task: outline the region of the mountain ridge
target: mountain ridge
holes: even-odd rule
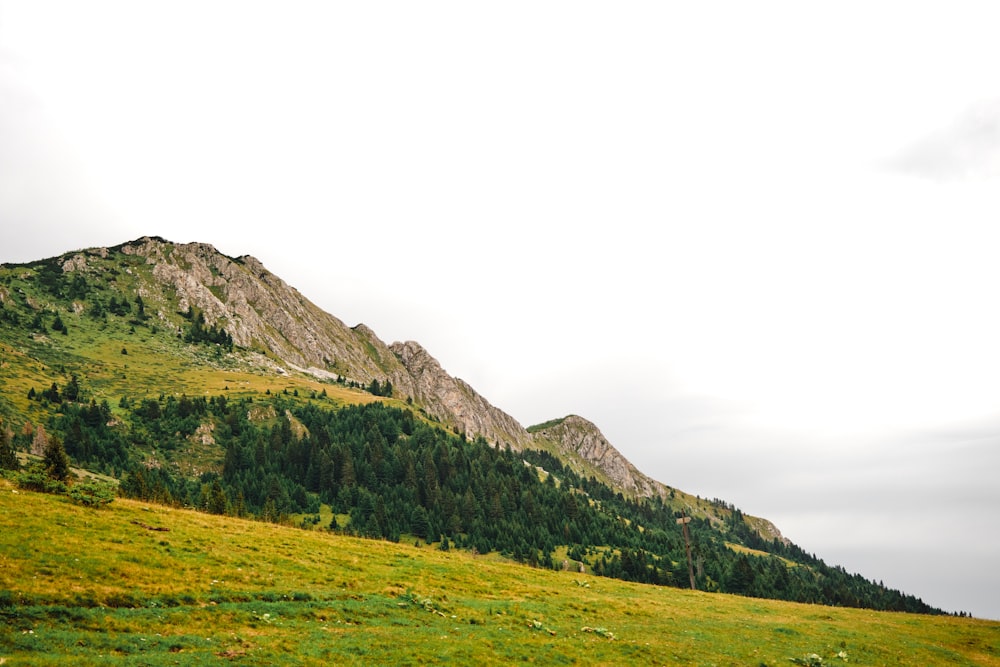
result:
[[[144,237],[115,247],[85,249],[26,264],[0,264],[0,450],[45,452],[46,441],[64,440],[66,453],[79,465],[121,480],[121,492],[131,497],[278,522],[296,521],[395,541],[407,537],[554,568],[562,563],[611,577],[667,585],[686,585],[686,551],[674,518],[690,518],[698,583],[709,590],[785,599],[940,613],[920,600],[831,567],[787,541],[768,520],[747,516],[729,503],[695,497],[645,476],[614,448],[596,425],[574,414],[526,428],[443,367],[415,340],[387,345],[364,323],[351,327],[322,310],[250,256],[227,257],[208,244],[174,244],[157,237]]]
[[[482,437],[491,447],[510,447],[515,451],[537,447],[569,462],[577,473],[597,478],[630,497],[672,499],[692,514],[705,516],[718,523],[725,519],[712,506],[642,473],[615,448],[592,422],[576,416],[565,417],[552,429],[525,428],[512,416],[497,407],[461,378],[453,376],[417,341],[386,343],[364,322],[351,326],[319,307],[249,254],[231,258],[206,242],[174,243],[160,236],[146,236],[114,246],[80,249],[40,261],[55,261],[64,274],[89,273],[98,260],[106,262],[117,253],[146,265],[124,267],[125,274],[138,275],[147,268],[151,281],[138,280],[135,289],[157,321],[181,334],[185,323],[177,313],[200,311],[206,326],[215,326],[229,333],[235,346],[261,354],[277,373],[300,372],[325,381],[339,378],[365,387],[372,382],[391,383],[393,395],[411,401],[428,416],[469,437]],[[780,531],[767,519],[754,518],[769,537],[781,537]],[[87,309],[85,302],[74,307]]]
[[[204,314],[207,324],[225,327],[238,347],[263,350],[287,365],[327,380],[338,370],[349,379],[366,384],[374,379],[389,380],[397,392],[419,402],[431,416],[452,424],[470,436],[482,435],[493,446],[510,446],[517,451],[538,441],[515,418],[492,404],[468,383],[447,373],[433,356],[416,341],[397,342],[387,345],[363,322],[352,327],[316,306],[296,289],[271,272],[254,256],[227,257],[208,243],[177,244],[156,236],[147,236],[110,248],[91,248],[75,253],[63,263],[63,271],[86,270],[86,255],[106,256],[113,250],[143,258],[153,266],[153,278],[176,291],[180,310],[196,307]],[[614,469],[603,472],[625,492],[643,497],[666,492],[628,462],[598,431],[595,437],[606,444],[599,450],[602,458],[613,450]],[[594,447],[576,457],[599,467],[601,458],[591,458]]]

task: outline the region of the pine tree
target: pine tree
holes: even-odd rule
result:
[[[70,462],[61,440],[58,436],[53,435],[49,438],[43,454],[43,463],[47,473],[50,478],[61,481],[66,481],[70,473]],[[40,426],[38,430],[42,430]]]
[[[222,515],[227,513],[228,506],[228,502],[225,491],[222,489],[218,476],[213,481],[209,490],[207,501],[207,509],[209,513]]]
[[[421,506],[416,506],[411,514],[410,521],[410,532],[416,536],[422,538],[427,538],[429,531],[429,517],[426,509]]]
[[[247,513],[246,503],[243,491],[240,489],[237,493],[235,501],[231,509],[232,514],[237,517],[244,517]]]
[[[80,394],[80,390],[77,376],[73,374],[70,381],[65,388],[63,392],[63,397],[66,401],[75,402],[79,399]]]
[[[0,469],[16,470],[20,467],[13,444],[13,432],[4,424],[0,424]]]
[[[356,477],[353,459],[350,448],[344,448],[343,453],[343,458],[340,476],[340,483],[342,487],[350,488],[356,484]]]

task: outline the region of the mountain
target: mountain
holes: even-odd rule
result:
[[[576,461],[580,472],[596,475],[627,495],[645,497],[665,493],[667,488],[643,475],[610,445],[594,425],[576,417],[558,421],[566,427],[529,433],[518,421],[492,404],[467,383],[448,374],[436,359],[416,341],[385,343],[365,324],[350,327],[321,309],[250,256],[230,258],[204,243],[175,244],[158,237],[145,237],[116,247],[90,249],[61,256],[54,260],[66,277],[113,274],[116,254],[143,260],[141,266],[125,261],[124,273],[136,279],[131,288],[143,301],[146,314],[180,334],[188,323],[178,314],[195,309],[204,316],[205,326],[225,329],[236,347],[262,354],[278,373],[300,372],[325,380],[340,378],[366,386],[374,380],[391,383],[394,396],[408,397],[431,417],[472,437],[480,436],[493,446],[509,446],[516,451],[539,446]],[[86,302],[75,301],[74,309],[86,310]],[[570,434],[589,444],[581,449]],[[125,282],[119,277],[112,277],[113,285]]]
[[[195,307],[203,313],[207,324],[224,327],[238,347],[259,351],[292,369],[327,379],[339,374],[366,384],[374,379],[389,380],[402,392],[412,394],[414,389],[410,376],[387,346],[365,325],[348,328],[343,322],[322,310],[265,268],[260,261],[250,256],[228,258],[206,243],[174,244],[159,238],[146,237],[114,249],[125,255],[142,258],[151,270],[152,281],[138,286],[138,294],[158,307],[157,317],[164,322],[171,322],[173,313]],[[76,254],[64,261],[61,268],[66,272],[87,271],[89,255],[107,256],[107,251],[100,249]]]
[[[250,256],[228,257],[206,244],[175,244],[158,237],[146,237],[114,247],[82,250],[26,264],[0,266],[0,446],[41,453],[54,440],[81,466],[121,480],[121,492],[135,497],[287,523],[293,515],[305,526],[323,525],[361,535],[400,540],[404,535],[550,567],[564,564],[615,577],[651,583],[687,585],[685,546],[674,520],[688,516],[699,585],[707,589],[795,600],[937,612],[918,600],[832,568],[788,542],[768,520],[749,516],[724,501],[701,499],[647,477],[630,463],[591,422],[574,414],[526,429],[465,382],[450,374],[416,341],[385,343],[364,324],[351,327],[322,310]]]
[[[63,255],[55,260],[66,276],[102,274],[113,270],[106,265],[117,254],[144,261],[142,266],[127,265],[124,271],[138,279],[133,289],[143,299],[147,313],[155,307],[155,319],[180,332],[187,323],[176,316],[193,308],[203,313],[206,326],[217,326],[231,335],[234,346],[263,354],[277,373],[300,372],[325,380],[341,377],[366,387],[373,381],[390,382],[395,396],[408,397],[430,417],[471,437],[480,436],[493,446],[509,446],[516,451],[531,448],[544,449],[570,464],[579,475],[592,475],[631,498],[669,497],[671,489],[641,473],[588,421],[575,415],[526,430],[515,418],[496,407],[464,381],[448,374],[426,349],[414,340],[387,345],[364,323],[350,328],[332,314],[326,313],[251,256],[229,258],[205,243],[174,244],[159,237],[145,237],[109,249],[97,248]],[[724,517],[685,494],[686,511],[720,520]],[[757,518],[769,536],[781,536],[772,523]]]
[[[234,346],[262,354],[275,364],[275,372],[296,371],[327,380],[339,377],[367,386],[372,380],[391,383],[394,395],[410,397],[429,415],[472,436],[480,435],[493,445],[509,445],[518,451],[531,443],[531,437],[515,419],[490,404],[468,384],[447,374],[436,360],[415,341],[387,345],[365,324],[350,327],[322,310],[250,256],[228,258],[206,243],[174,244],[157,237],[147,237],[110,249],[98,248],[70,254],[57,259],[62,271],[70,275],[107,272],[98,258],[105,262],[116,253],[144,260],[145,267],[125,270],[139,278],[147,271],[152,280],[138,281],[134,291],[143,298],[147,314],[153,305],[156,319],[180,332],[185,324],[176,314],[195,308],[203,314],[206,326],[222,327],[231,335]]]

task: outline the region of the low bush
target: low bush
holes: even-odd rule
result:
[[[115,499],[116,489],[112,484],[92,479],[87,479],[73,485],[69,490],[69,496],[74,503],[88,507],[98,508],[103,507],[111,503]]]

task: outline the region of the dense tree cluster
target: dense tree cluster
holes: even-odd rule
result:
[[[19,464],[14,443],[14,434],[6,424],[0,421],[0,470],[18,470]]]
[[[387,379],[381,383],[376,379],[372,379],[366,389],[370,393],[376,396],[392,397],[393,393],[393,387],[391,382]]]
[[[214,324],[206,327],[206,320],[203,312],[197,309],[189,308],[183,315],[190,320],[191,324],[184,336],[185,343],[202,343],[219,345],[225,349],[231,351],[233,347],[233,338],[225,329]]]
[[[350,517],[328,527],[354,534],[397,541],[405,538],[483,553],[495,552],[532,565],[554,568],[588,566],[595,574],[660,585],[688,586],[686,554],[674,511],[662,499],[630,500],[594,479],[580,477],[547,452],[494,449],[481,439],[471,441],[420,420],[412,411],[377,403],[334,410],[324,404],[277,395],[255,400],[174,396],[120,402],[129,412],[129,429],[113,423],[107,403],[66,403],[51,424],[73,459],[96,469],[123,474],[121,492],[134,497],[200,508],[205,511],[281,521],[292,514],[306,514],[315,525],[321,503],[329,504],[337,515]],[[699,588],[754,596],[838,605],[925,612],[937,612],[919,600],[830,566],[792,545],[764,539],[747,525],[738,509],[732,509],[728,523],[721,528],[697,517],[690,524]],[[209,423],[213,440],[224,452],[222,466],[190,480],[170,464]],[[287,409],[301,429],[284,417]]]

